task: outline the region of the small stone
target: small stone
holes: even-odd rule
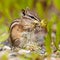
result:
[[[10,50],[12,49],[8,46],[4,46],[3,49],[4,50]]]
[[[17,52],[20,54],[30,53],[30,50],[26,50],[22,49]]]
[[[46,52],[46,50],[44,46],[42,46],[40,53],[43,54],[47,53]]]
[[[11,57],[16,57],[17,55],[17,53],[13,52],[8,55]]]

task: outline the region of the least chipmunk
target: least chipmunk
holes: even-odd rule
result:
[[[29,9],[26,9],[26,10],[22,10],[22,15],[21,18],[17,19],[12,22],[10,26],[10,41],[11,41],[13,47],[14,46],[14,47],[22,47],[26,41],[25,39],[26,39],[26,37],[23,38],[23,34],[27,34],[28,35],[27,33],[27,30],[28,32],[32,31],[34,29],[34,24],[36,24],[36,22],[39,22],[40,21],[39,18],[37,17],[37,14],[30,10]],[[35,22],[35,21],[37,21]]]

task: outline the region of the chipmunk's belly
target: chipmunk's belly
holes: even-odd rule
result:
[[[26,31],[25,31],[21,33],[20,42],[21,42],[20,45],[22,47],[26,47],[26,45],[30,42],[34,42],[35,39],[36,41],[34,33]]]
[[[40,46],[44,44],[44,38],[45,36],[42,32],[40,35],[40,32],[36,33],[33,31],[29,32],[25,31],[26,32],[22,32],[20,40],[21,41],[20,46],[25,48],[30,49],[30,47],[33,51],[35,48],[34,46]],[[32,47],[34,48],[31,48]]]

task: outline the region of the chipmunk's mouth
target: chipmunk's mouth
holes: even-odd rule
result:
[[[39,21],[35,20],[34,19],[34,23],[39,23]]]

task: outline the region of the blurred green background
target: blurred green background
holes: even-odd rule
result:
[[[60,26],[59,28],[60,24],[60,0],[0,0],[0,41],[3,41],[7,39],[9,34],[8,33],[10,23],[15,19],[20,17],[21,8],[22,9],[26,9],[24,8],[28,7],[32,10],[35,10],[38,14],[40,18],[41,19],[45,19],[50,21],[47,28],[48,30],[48,36],[46,37],[46,41],[45,44],[46,42],[46,46],[48,49],[47,50],[50,54],[51,50],[50,46],[51,42],[51,30],[52,32],[51,27],[55,22],[57,26],[56,33],[57,31],[56,36],[56,43],[55,44],[58,49],[58,45],[60,41]]]

